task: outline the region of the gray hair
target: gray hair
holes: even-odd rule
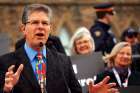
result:
[[[42,11],[48,15],[49,19],[50,22],[52,18],[52,11],[50,7],[46,5],[42,4],[33,4],[25,6],[24,11],[23,9],[22,22],[24,24],[26,24],[27,21],[29,16],[32,12],[38,11]]]
[[[129,46],[131,45],[127,42],[120,42],[116,44],[113,48],[110,54],[105,54],[107,55],[103,56],[103,60],[108,64],[108,66],[112,67],[114,64],[114,58],[121,49],[127,46]]]
[[[74,34],[71,39],[70,48],[70,49],[72,53],[73,54],[77,54],[76,50],[75,49],[75,41],[81,38],[82,37],[87,36],[89,38],[92,45],[92,51],[96,50],[95,49],[95,44],[93,39],[89,31],[86,27],[81,27],[78,29],[77,30]]]

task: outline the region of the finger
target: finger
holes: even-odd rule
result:
[[[94,82],[90,81],[88,86],[91,87],[92,87],[93,83]]]
[[[99,83],[102,84],[107,84],[110,78],[111,77],[107,76]]]
[[[111,88],[116,86],[116,83],[109,83],[108,86],[108,88]]]
[[[92,85],[91,86],[94,84],[93,81],[89,81],[88,85]]]
[[[8,77],[13,75],[13,71],[9,71],[11,72],[6,72],[5,77]]]
[[[8,83],[12,81],[14,79],[12,78],[5,78],[5,83]]]
[[[92,93],[93,82],[91,81],[90,80],[88,87],[88,89],[89,93]]]
[[[93,83],[91,82],[89,82],[88,88],[92,88]]]
[[[8,68],[8,72],[13,71],[13,70],[15,66],[16,65],[12,65]]]
[[[20,75],[22,71],[24,66],[23,65],[22,63],[18,68],[15,74],[16,76],[20,76]]]
[[[116,88],[112,88],[108,90],[108,93],[120,93],[118,89]]]

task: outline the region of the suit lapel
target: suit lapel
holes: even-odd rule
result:
[[[16,56],[17,54],[19,64],[24,64],[24,68],[22,73],[21,76],[23,76],[25,79],[26,80],[30,83],[33,88],[39,88],[39,85],[33,70],[31,65],[29,61],[29,57],[28,59],[26,52],[25,54],[25,51],[23,47],[21,48],[20,49],[16,51]]]

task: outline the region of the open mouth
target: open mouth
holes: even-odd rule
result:
[[[42,33],[37,33],[36,36],[44,36],[44,34]]]
[[[80,48],[81,51],[88,50],[90,48],[86,46]]]

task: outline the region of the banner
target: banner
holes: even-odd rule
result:
[[[96,78],[96,74],[103,70],[104,68],[104,63],[102,59],[102,53],[100,52],[94,52],[93,54],[89,55],[83,55],[71,56],[71,60],[73,65],[73,69],[77,77],[79,82],[82,87],[82,89],[83,93],[87,93],[88,89],[87,91],[87,85],[89,81],[94,81]]]

